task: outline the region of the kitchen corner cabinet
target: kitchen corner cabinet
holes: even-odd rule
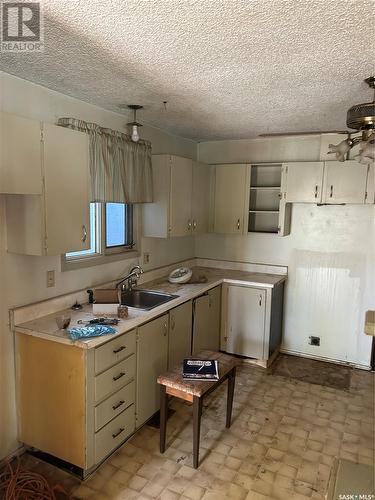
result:
[[[247,178],[247,165],[243,164],[223,164],[215,166],[214,208],[213,225],[213,232],[225,234],[244,234],[244,221]]]
[[[223,284],[222,299],[221,351],[256,359],[266,365],[270,359],[278,350],[281,343],[282,329],[283,294],[284,286],[283,282],[272,288],[263,288]]]
[[[210,167],[185,158],[169,155],[153,155],[152,159],[153,167],[153,203],[143,204],[143,236],[148,237],[157,237],[162,238],[188,236],[194,234],[202,234],[208,231],[210,184]]]
[[[192,353],[195,354],[202,350],[212,350],[217,351],[220,347],[221,296],[221,285],[210,290],[203,295],[193,300],[193,338]]]
[[[156,380],[158,376],[167,370],[168,360],[168,335],[169,321],[168,314],[166,314],[138,328],[137,343],[137,378],[136,413],[136,427],[138,428],[144,423],[156,412],[160,409],[160,390]]]
[[[169,328],[168,351],[168,369],[172,369],[182,363],[183,359],[191,355],[192,328],[192,301],[189,301],[169,311]]]
[[[38,195],[42,194],[42,173],[41,150],[41,122],[2,112],[0,114],[0,193],[9,194],[21,194]]]
[[[7,194],[6,199],[7,233],[8,251],[14,253],[34,255],[58,255],[71,251],[84,250],[90,248],[89,227],[89,187],[88,138],[87,134],[50,124],[43,123],[41,135],[38,142],[41,156],[41,169],[38,177],[42,185],[41,194]]]

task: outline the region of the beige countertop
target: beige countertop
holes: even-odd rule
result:
[[[202,276],[208,278],[205,283],[172,284],[168,282],[166,276],[159,279],[141,284],[138,288],[164,291],[178,296],[178,297],[149,311],[141,310],[129,307],[129,314],[128,318],[121,320],[115,328],[117,333],[83,340],[72,341],[64,330],[57,329],[55,318],[65,313],[71,317],[70,327],[81,326],[78,321],[87,321],[93,318],[92,305],[88,304],[84,305],[82,310],[76,311],[69,309],[55,313],[24,323],[15,325],[15,330],[20,333],[31,335],[41,338],[75,346],[86,349],[96,347],[149,321],[167,312],[175,307],[204,293],[214,287],[226,282],[241,285],[271,289],[276,285],[286,280],[287,276],[271,274],[248,272],[235,270],[195,267],[193,271],[192,282]]]

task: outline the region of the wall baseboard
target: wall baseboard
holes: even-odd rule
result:
[[[369,365],[352,362],[344,361],[322,356],[313,355],[306,353],[301,352],[283,348],[281,348],[279,353],[300,357],[317,360],[318,361],[327,362],[335,364],[342,365],[350,367],[364,370],[371,371],[371,366]]]

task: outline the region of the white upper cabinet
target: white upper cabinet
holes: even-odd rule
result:
[[[366,196],[366,201],[364,201],[368,204],[374,204],[375,202],[375,165],[374,163],[369,166],[368,171],[367,179]]]
[[[245,200],[247,189],[247,166],[244,164],[224,164],[215,166],[214,214],[214,232],[228,234],[244,234],[244,229]]]
[[[0,115],[0,193],[13,194],[28,194],[33,195],[42,193],[42,173],[41,150],[41,122],[2,112]]]
[[[320,203],[322,198],[323,173],[324,169],[324,162],[297,162],[293,163],[288,163],[284,165],[286,177],[286,197],[285,201],[288,203],[300,202],[301,203]]]
[[[211,166],[200,163],[193,162],[193,179],[192,202],[192,211],[191,215],[192,219],[192,233],[197,235],[207,233],[209,225],[209,210],[210,204],[211,182],[211,176],[212,170]]]
[[[192,160],[179,157],[171,157],[170,170],[170,201],[169,218],[170,236],[174,237],[179,236],[186,236],[191,234],[192,229],[191,210],[192,188]]]
[[[41,167],[37,178],[42,186],[41,194],[28,193],[18,194],[9,194],[6,198],[6,205],[8,248],[9,252],[34,255],[58,255],[72,251],[84,250],[90,248],[89,227],[89,159],[88,136],[84,133],[49,124],[43,123],[42,140],[37,140],[39,151]]]
[[[153,203],[143,204],[143,235],[147,237],[158,237],[163,238],[185,236],[204,233],[208,231],[210,184],[210,167],[202,164],[198,164],[189,159],[170,155],[154,155],[152,159],[153,165]]]
[[[359,163],[355,161],[347,161],[343,162],[335,161],[325,162],[323,195],[322,202],[329,204],[338,204],[342,203],[353,204],[361,204],[365,203],[368,166]]]
[[[48,124],[44,124],[44,157],[45,179],[45,205],[47,254],[56,255],[71,251],[83,250],[90,248],[89,228],[89,205],[90,201],[89,190],[89,157],[88,138],[87,134]]]

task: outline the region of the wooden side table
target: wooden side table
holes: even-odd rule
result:
[[[165,374],[159,376],[157,381],[160,385],[161,402],[160,415],[160,452],[164,454],[166,441],[166,432],[168,405],[169,396],[173,396],[193,403],[193,464],[194,468],[198,468],[199,460],[200,426],[202,412],[203,398],[212,392],[226,380],[228,380],[227,409],[226,418],[226,427],[229,428],[231,424],[231,420],[234,391],[237,360],[232,356],[218,352],[210,351],[203,351],[193,357],[202,359],[217,360],[219,367],[219,380],[211,382],[205,381],[193,381],[183,379],[181,366]]]

